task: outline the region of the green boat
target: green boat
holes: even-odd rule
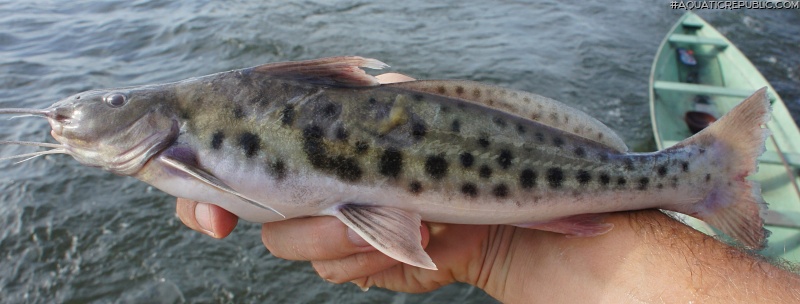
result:
[[[656,143],[659,149],[664,149],[684,139],[733,108],[737,104],[760,88],[767,86],[772,106],[772,120],[766,125],[773,134],[766,141],[766,152],[759,158],[759,172],[750,178],[760,182],[763,196],[769,207],[766,217],[767,228],[772,232],[767,248],[760,252],[764,256],[781,258],[800,263],[800,191],[798,178],[800,165],[800,132],[785,105],[772,87],[740,50],[709,24],[693,13],[686,13],[677,22],[662,42],[653,64],[649,81],[651,116]],[[697,219],[686,218],[687,223],[704,232],[714,235],[718,232]]]

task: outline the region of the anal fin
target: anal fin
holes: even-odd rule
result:
[[[422,240],[420,230],[421,218],[419,214],[408,212],[397,208],[365,205],[347,204],[338,206],[334,215],[371,245],[388,256],[406,264],[426,269],[437,270],[436,266],[420,244]]]
[[[603,221],[605,214],[580,214],[550,221],[537,223],[515,224],[514,226],[525,228],[547,231],[564,234],[570,237],[591,237],[601,235],[610,231],[615,225]]]

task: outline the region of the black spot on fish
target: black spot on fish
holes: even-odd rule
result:
[[[500,151],[500,155],[497,159],[498,164],[504,169],[508,169],[511,165],[512,163],[513,157],[510,151],[505,149]]]
[[[472,94],[474,98],[479,98],[481,95],[481,91],[477,88],[473,90],[473,94]]]
[[[221,148],[224,138],[224,134],[221,130],[216,132],[212,135],[211,145],[212,149],[213,149],[217,150]]]
[[[662,165],[658,167],[657,172],[660,177],[663,177],[667,175],[668,171],[667,167],[664,165]]]
[[[464,91],[464,87],[460,86],[456,86],[456,90],[455,90],[458,95],[459,95],[463,94],[465,90]]]
[[[384,153],[380,156],[378,165],[379,169],[379,173],[385,176],[393,177],[397,177],[401,173],[403,165],[403,157],[402,153],[398,150],[394,148],[389,148],[384,151]]]
[[[286,105],[282,111],[281,121],[283,125],[292,125],[294,121],[295,117],[295,113],[294,108],[292,105]]]
[[[304,128],[302,133],[303,139],[303,150],[312,166],[318,169],[335,174],[340,179],[351,182],[359,180],[363,174],[362,170],[355,159],[342,156],[329,156],[324,146],[323,140],[323,130],[318,126],[313,124]]]
[[[241,119],[245,117],[246,116],[245,113],[244,109],[240,106],[238,105],[236,105],[233,110],[233,112],[234,118],[239,119]]]
[[[369,148],[369,146],[366,142],[362,141],[357,141],[355,144],[355,152],[358,154],[362,154],[366,153]]]
[[[479,176],[482,178],[490,178],[492,174],[492,170],[486,165],[482,165],[479,170]]]
[[[312,124],[303,129],[303,138],[306,140],[321,140],[323,136],[323,132],[321,128],[319,126]]]
[[[506,125],[506,121],[499,117],[494,117],[492,120],[494,124],[498,126],[498,127],[505,128],[507,124]]]
[[[705,178],[705,182],[709,182],[711,178],[711,174],[706,174]]]
[[[336,138],[341,141],[345,141],[349,138],[349,134],[346,129],[342,126],[338,126],[336,130]]]
[[[639,179],[638,184],[638,190],[646,190],[648,186],[649,182],[649,178],[645,177],[643,177]]]
[[[530,189],[536,186],[536,172],[531,169],[524,169],[520,174],[520,186],[524,189]]]
[[[474,158],[472,154],[468,152],[464,152],[459,155],[460,162],[464,168],[468,168],[472,166],[474,162]]]
[[[610,184],[611,179],[609,175],[606,173],[601,173],[599,177],[600,181],[603,186],[608,186],[606,185]]]
[[[451,131],[455,133],[460,133],[461,127],[459,120],[453,120],[451,124]]]
[[[564,140],[560,137],[554,137],[553,139],[553,143],[556,147],[560,147],[563,146],[564,142]]]
[[[322,169],[326,169],[331,167],[325,150],[322,141],[323,131],[319,126],[313,125],[309,125],[303,129],[303,150],[312,166]]]
[[[662,183],[658,183],[657,186],[658,189],[663,189],[663,184]]]
[[[321,109],[323,117],[328,118],[334,118],[338,116],[340,111],[340,106],[334,103],[328,103],[324,104]]]
[[[564,177],[563,172],[560,168],[556,168],[555,167],[548,169],[546,177],[549,185],[552,188],[556,189],[561,187],[563,182]]]
[[[437,88],[437,92],[440,94],[445,94],[447,91],[445,86],[440,86]]]
[[[526,132],[526,130],[524,126],[522,125],[517,125],[517,132],[520,134],[525,134]]]
[[[684,161],[683,163],[682,161],[682,171],[684,172],[688,172],[689,170],[689,163]]]
[[[416,140],[420,140],[426,136],[427,130],[426,126],[421,122],[413,122],[411,126],[411,134]]]
[[[581,170],[577,172],[576,178],[581,185],[585,185],[589,183],[591,180],[591,176],[589,172],[584,170]]]
[[[462,193],[470,197],[476,197],[478,194],[478,190],[476,185],[472,183],[466,183],[462,185],[461,190]]]
[[[424,165],[425,170],[428,175],[434,179],[438,180],[446,176],[448,168],[448,163],[445,158],[441,155],[435,155],[431,156],[428,156]]]
[[[601,151],[598,155],[599,159],[601,162],[605,162],[609,161],[609,157],[608,153],[602,152]]]
[[[550,116],[549,116],[552,121],[557,122],[558,120],[558,114],[554,112],[555,113],[551,113]]]
[[[575,155],[579,157],[585,157],[586,155],[585,149],[582,147],[576,147],[574,151]]]
[[[286,170],[286,165],[282,160],[278,160],[276,161],[270,165],[271,171],[275,177],[276,179],[281,180],[285,178],[287,169]]]
[[[368,103],[372,105],[376,104],[377,102],[377,100],[376,99],[371,97],[370,99],[369,97]]]
[[[538,142],[542,143],[545,142],[545,138],[544,134],[540,132],[536,132],[534,135],[534,136]]]
[[[627,181],[624,177],[619,177],[617,181],[617,185],[621,187],[626,185]]]
[[[673,176],[671,180],[671,184],[672,188],[677,188],[678,186],[678,178],[675,176]]]
[[[422,101],[424,100],[424,96],[421,94],[413,94],[412,97],[415,101]]]
[[[248,132],[244,132],[246,133],[241,134],[239,138],[239,144],[245,152],[246,157],[251,158],[257,153],[260,148],[260,138],[255,134]]]
[[[442,113],[448,113],[450,112],[450,108],[447,106],[441,106],[440,109]]]
[[[628,158],[624,159],[625,169],[631,171],[635,169],[634,164],[632,159]]]
[[[487,136],[482,136],[478,139],[478,143],[481,147],[486,148],[488,148],[490,144],[489,140],[488,140]]]
[[[504,198],[508,196],[509,194],[509,189],[507,185],[502,183],[495,186],[492,191],[493,195],[499,198]]]
[[[409,190],[411,193],[416,194],[420,193],[422,190],[422,186],[420,182],[416,181],[412,181],[409,185]]]
[[[335,174],[340,178],[344,180],[353,182],[359,180],[362,175],[362,171],[355,159],[345,157],[341,156],[333,157],[331,164],[333,167]]]

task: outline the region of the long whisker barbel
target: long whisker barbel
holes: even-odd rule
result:
[[[15,141],[0,141],[0,145],[7,144],[22,145],[29,146],[33,146],[49,148],[64,148],[64,146],[60,144],[46,143],[37,142]]]
[[[16,163],[20,163],[34,158],[39,156],[51,154],[69,154],[66,149],[61,148],[57,149],[54,149],[43,151],[28,153],[0,158],[0,161],[22,158],[26,158]]]
[[[48,148],[54,148],[50,150],[34,152],[0,158],[0,161],[22,158],[24,159],[14,163],[18,164],[32,159],[43,155],[54,154],[69,154],[63,145],[59,144],[37,142],[17,141],[0,141],[0,145],[5,144],[9,144],[31,146],[41,147]]]
[[[54,114],[53,109],[38,109],[16,108],[0,108],[0,114],[24,114],[52,118]]]

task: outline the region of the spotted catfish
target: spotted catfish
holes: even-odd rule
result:
[[[704,131],[665,150],[652,153],[630,153],[616,133],[584,113],[538,95],[468,81],[414,81],[383,85],[360,68],[384,68],[383,62],[359,57],[338,57],[306,61],[270,64],[199,77],[173,83],[81,92],[44,109],[4,109],[0,112],[29,114],[47,117],[58,144],[3,142],[55,148],[22,156],[64,153],[87,165],[138,178],[175,196],[215,203],[249,221],[267,222],[307,216],[334,215],[379,250],[400,261],[428,269],[437,268],[420,245],[419,221],[472,224],[507,224],[580,236],[606,234],[613,226],[601,220],[604,213],[657,207],[701,218],[749,247],[762,248],[765,237],[762,216],[765,206],[756,183],[745,179],[756,170],[756,157],[761,154],[768,131],[762,127],[769,118],[769,105],[763,88]]]

